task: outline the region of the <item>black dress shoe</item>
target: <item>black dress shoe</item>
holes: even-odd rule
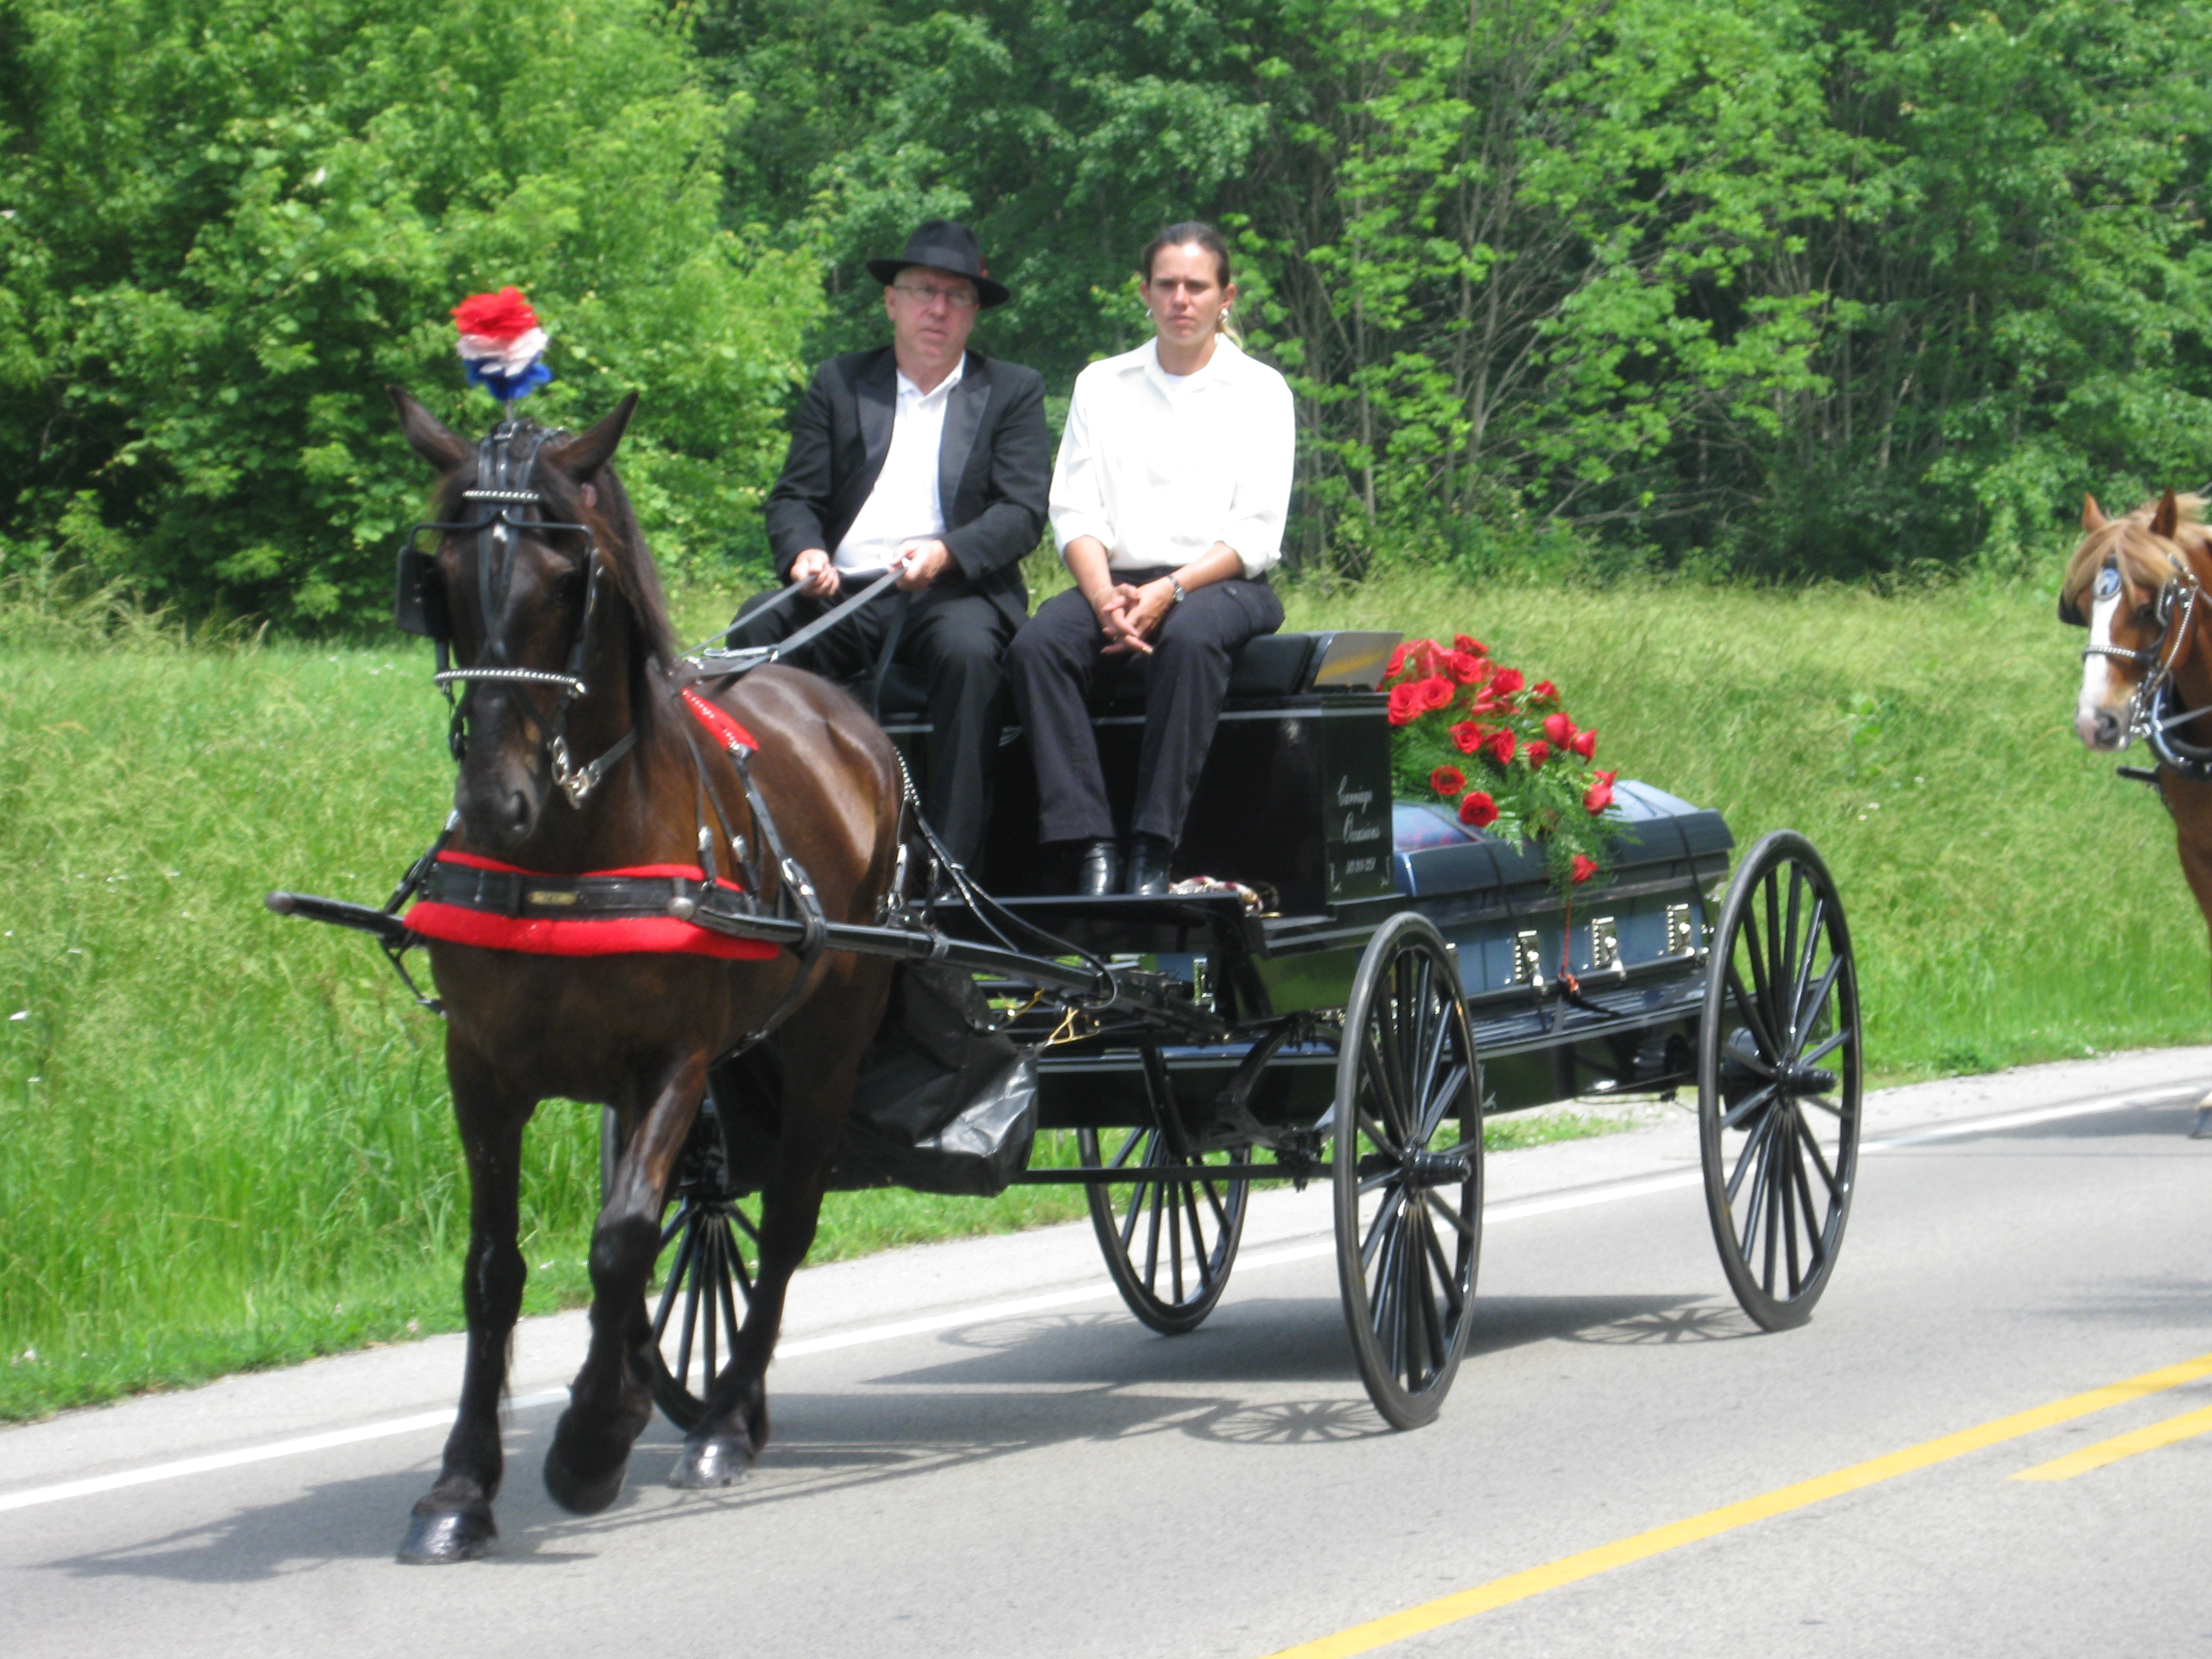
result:
[[[1171,845],[1149,835],[1133,837],[1127,870],[1125,891],[1133,895],[1160,896],[1167,894],[1170,884],[1170,866],[1172,852]]]
[[[1118,891],[1122,874],[1122,861],[1118,847],[1112,839],[1097,839],[1085,844],[1079,854],[1075,891],[1080,896],[1105,896]]]

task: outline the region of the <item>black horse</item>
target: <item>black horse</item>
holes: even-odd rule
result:
[[[459,668],[457,831],[447,855],[463,868],[519,870],[556,878],[669,866],[755,871],[763,906],[808,891],[809,907],[827,921],[871,921],[894,883],[903,781],[890,742],[850,698],[812,676],[767,666],[712,696],[759,744],[749,764],[765,823],[733,762],[687,709],[659,580],[611,461],[635,398],[578,436],[507,422],[481,444],[463,441],[395,387],[406,441],[437,473],[438,548],[415,574]],[[433,941],[428,958],[447,1018],[447,1067],[471,1188],[471,1239],[463,1284],[469,1343],[459,1408],[437,1480],[415,1507],[400,1559],[445,1563],[483,1553],[503,1470],[498,1417],[526,1268],[516,1241],[523,1130],[541,1101],[556,1097],[612,1107],[622,1146],[592,1238],[592,1341],[544,1463],[548,1492],[573,1512],[603,1510],[619,1492],[630,1448],[651,1414],[651,1331],[643,1306],[672,1172],[700,1107],[710,1062],[772,1025],[784,1032],[776,1162],[763,1188],[759,1271],[740,1336],[670,1475],[676,1486],[724,1486],[742,1475],[769,1435],[764,1382],[788,1279],[808,1250],[863,1049],[882,1018],[890,969],[884,960],[821,951],[550,955]],[[754,854],[780,845],[790,863]]]

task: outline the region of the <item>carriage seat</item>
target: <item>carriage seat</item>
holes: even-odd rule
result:
[[[1257,636],[1245,643],[1232,663],[1227,696],[1231,704],[1287,697],[1323,688],[1368,690],[1376,685],[1397,634],[1334,629],[1319,633],[1278,633]],[[1092,708],[1098,714],[1142,712],[1147,659],[1133,654],[1108,660],[1093,689]],[[885,678],[878,712],[885,723],[909,723],[927,718],[926,685],[906,664],[894,662]]]

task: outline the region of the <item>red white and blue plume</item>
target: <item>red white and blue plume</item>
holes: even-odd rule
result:
[[[459,331],[458,349],[469,382],[484,387],[503,404],[509,403],[550,382],[553,375],[540,360],[550,341],[522,292],[510,285],[494,294],[473,295],[452,309]]]

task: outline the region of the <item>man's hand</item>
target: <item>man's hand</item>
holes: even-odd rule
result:
[[[1123,624],[1133,639],[1148,640],[1157,633],[1167,612],[1175,601],[1173,583],[1163,577],[1139,587],[1128,587],[1129,600],[1122,613]]]
[[[927,588],[945,571],[951,561],[950,552],[942,540],[932,538],[911,543],[902,549],[895,562],[902,571],[896,586],[902,592],[914,592]]]
[[[808,549],[799,554],[791,566],[790,582],[809,596],[823,599],[833,598],[840,592],[842,582],[830,555],[822,549]]]
[[[1107,587],[1092,602],[1094,612],[1109,641],[1104,648],[1104,654],[1121,654],[1133,651],[1149,655],[1152,649],[1143,631],[1132,624],[1132,612],[1139,599],[1139,590],[1124,582]]]

